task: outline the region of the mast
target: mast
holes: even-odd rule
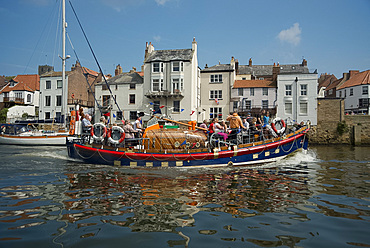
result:
[[[62,62],[62,98],[61,115],[62,121],[64,128],[66,125],[65,121],[66,122],[65,118],[67,106],[67,87],[65,79],[66,74],[65,71],[66,61],[69,57],[70,56],[66,57],[66,53],[65,49],[66,43],[66,25],[67,27],[65,16],[65,0],[62,0],[62,58],[61,56]]]

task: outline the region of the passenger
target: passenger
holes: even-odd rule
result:
[[[247,131],[249,128],[249,121],[248,123],[247,118],[243,118],[243,124],[246,128]]]
[[[91,125],[90,118],[89,114],[85,114],[83,119],[82,120],[82,124],[83,130],[90,130],[93,125],[92,124]]]
[[[135,138],[135,133],[138,133],[139,131],[134,129],[131,125],[130,121],[128,120],[126,120],[125,122],[125,126],[124,124],[123,129],[125,133],[125,138],[130,139]]]
[[[235,129],[239,129],[241,128],[246,129],[246,128],[243,124],[241,119],[238,115],[237,112],[232,113],[234,114],[228,116],[226,120],[229,121],[229,125],[232,130]]]
[[[107,125],[107,121],[105,117],[103,116],[101,116],[100,119],[100,123],[104,124],[106,126]]]
[[[267,111],[265,115],[263,117],[263,127],[267,127],[265,126],[269,125],[269,117],[270,119],[269,111]]]
[[[215,126],[215,132],[219,135],[223,137],[223,138],[225,142],[228,136],[227,131],[227,126],[224,120],[221,121],[221,125],[218,121],[218,118],[214,118],[216,119]]]
[[[262,109],[260,113],[257,117],[257,127],[261,127],[263,124],[263,116],[265,115],[266,111],[265,109]]]
[[[138,131],[142,131],[141,119],[140,115],[139,117],[137,117],[136,121],[134,123],[134,127],[133,128]]]
[[[207,126],[207,120],[204,120],[202,124],[201,124],[198,126],[205,129],[209,128]]]
[[[217,118],[213,118],[208,128],[208,130],[209,136],[216,132],[215,124],[217,120]]]

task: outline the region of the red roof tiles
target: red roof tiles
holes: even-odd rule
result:
[[[7,85],[0,93],[14,91],[27,91],[32,92],[40,90],[40,80],[39,75],[35,74],[36,75],[19,75],[15,77],[12,81],[16,82],[18,83],[14,86]]]
[[[264,88],[269,87],[274,88],[272,87],[277,87],[276,83],[272,82],[274,81],[262,80],[235,80],[233,88]]]
[[[370,70],[369,70],[358,73],[352,76],[337,89],[341,89],[355,86],[360,85],[365,85],[370,84]]]

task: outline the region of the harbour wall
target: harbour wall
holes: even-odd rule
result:
[[[319,98],[317,110],[318,124],[312,127],[308,134],[309,138],[311,144],[325,145],[332,144],[345,144],[358,146],[363,145],[367,146],[370,145],[370,115],[344,115],[344,100],[337,98]]]

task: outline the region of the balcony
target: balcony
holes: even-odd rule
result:
[[[165,98],[183,98],[184,96],[184,91],[176,90],[174,90],[174,92],[169,91],[165,90],[161,91],[156,91],[158,92],[148,91],[145,95],[146,97],[150,99]]]
[[[251,106],[247,106],[239,107],[235,109],[235,107],[233,110],[238,112],[240,115],[245,116],[249,113],[251,113],[252,116],[256,116],[256,115],[260,114],[261,110],[264,109],[270,113],[270,116],[275,116],[276,114],[276,106],[270,105],[266,108],[262,108],[262,105],[255,105]]]
[[[11,102],[17,104],[23,104],[25,103],[24,98],[12,97],[4,97],[3,100],[4,103],[9,103]]]
[[[75,99],[70,98],[69,100],[68,98],[68,102],[67,100],[68,105],[76,105],[78,104],[85,107],[94,107],[94,102],[92,101],[83,100]]]

